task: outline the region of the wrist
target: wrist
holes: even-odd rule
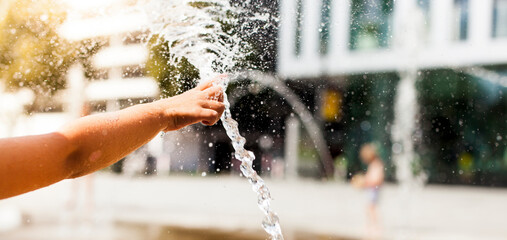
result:
[[[170,105],[168,99],[164,99],[149,103],[153,106],[149,107],[152,109],[153,114],[157,121],[160,127],[160,131],[165,131],[163,132],[174,130],[176,129],[175,122],[175,118],[176,118],[174,110]]]
[[[146,114],[150,116],[150,117],[158,127],[160,131],[163,131],[166,127],[167,129],[167,117],[166,110],[162,105],[161,107],[160,101],[161,100],[157,101],[146,104],[147,106],[146,110],[147,110]]]

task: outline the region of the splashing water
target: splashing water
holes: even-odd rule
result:
[[[219,73],[232,72],[234,68],[236,60],[244,54],[243,50],[249,46],[232,29],[223,26],[238,24],[238,17],[250,1],[245,1],[237,6],[231,6],[228,0],[212,0],[200,2],[185,0],[175,0],[169,1],[153,0],[143,3],[142,7],[149,16],[149,23],[147,27],[152,34],[157,34],[170,43],[171,61],[176,62],[183,57],[200,70],[201,79],[208,79]],[[251,151],[247,151],[244,147],[246,140],[239,133],[238,124],[232,117],[230,106],[225,91],[229,82],[229,77],[223,77],[218,83],[224,90],[224,103],[226,107],[221,119],[227,134],[232,142],[236,158],[241,161],[240,171],[250,182],[253,190],[257,195],[257,204],[265,216],[262,223],[262,227],[270,235],[273,240],[282,240],[283,237],[277,214],[271,208],[271,199],[270,192],[263,180],[252,167],[255,156]],[[264,15],[254,15],[249,17],[256,20],[266,19]]]
[[[148,24],[146,27],[152,35],[157,34],[169,43],[171,56],[171,63],[175,63],[184,57],[193,65],[199,69],[201,79],[208,79],[219,73],[223,73],[231,71],[238,55],[241,55],[241,49],[244,45],[238,36],[234,33],[232,28],[226,28],[227,25],[231,26],[237,24],[237,19],[234,15],[242,10],[240,8],[231,6],[228,0],[210,0],[206,1],[176,0],[167,1],[159,0],[151,0],[153,1],[143,2],[139,9],[143,10],[146,14],[148,18]]]
[[[241,161],[240,169],[242,173],[248,180],[251,183],[253,191],[257,193],[257,202],[258,206],[265,215],[265,218],[263,219],[262,226],[267,233],[270,234],[273,240],[283,240],[283,237],[277,214],[271,209],[271,197],[270,192],[264,181],[255,171],[252,166],[255,156],[252,152],[245,149],[244,146],[246,142],[245,138],[240,135],[237,121],[234,120],[230,111],[230,104],[227,98],[225,91],[227,87],[229,79],[225,76],[219,84],[224,90],[224,98],[225,110],[221,118],[222,122],[227,134],[231,140],[235,151],[235,158]]]

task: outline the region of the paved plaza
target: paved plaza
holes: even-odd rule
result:
[[[0,232],[0,239],[56,239],[55,234],[67,231],[76,239],[80,239],[79,228],[66,228],[71,222],[89,223],[89,239],[130,239],[135,239],[126,226],[167,226],[191,229],[213,229],[223,231],[243,231],[260,234],[262,215],[256,205],[256,197],[245,178],[233,176],[206,176],[128,177],[99,173],[87,179],[69,180],[22,196],[0,201],[0,209],[17,209],[23,213],[23,225],[12,230]],[[402,195],[396,185],[389,184],[383,187],[380,205],[383,239],[507,239],[507,229],[504,222],[507,212],[507,189],[491,188],[429,185],[422,189],[412,191],[408,199]],[[309,233],[353,239],[363,239],[366,226],[366,193],[341,182],[324,182],[312,180],[268,180],[267,183],[272,193],[274,210],[278,212],[286,239],[300,239],[298,235]],[[101,229],[113,224],[124,226],[123,237]],[[88,190],[94,195],[85,194]]]

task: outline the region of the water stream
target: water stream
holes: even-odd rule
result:
[[[171,45],[171,61],[175,62],[184,57],[193,65],[199,69],[201,79],[209,79],[218,73],[225,73],[233,71],[236,60],[244,54],[244,49],[248,47],[237,34],[223,27],[224,21],[228,24],[237,24],[238,17],[249,3],[248,0],[237,6],[232,6],[228,0],[212,0],[204,2],[200,2],[185,0],[167,1],[154,0],[143,2],[141,8],[149,17],[147,29],[153,34],[157,34]],[[246,140],[239,133],[238,124],[232,117],[229,103],[225,91],[229,82],[228,77],[222,77],[218,84],[224,89],[224,101],[226,108],[221,118],[225,130],[232,142],[236,158],[241,161],[240,170],[252,185],[252,189],[257,195],[257,204],[265,216],[261,225],[273,240],[282,240],[283,238],[277,214],[271,209],[271,197],[270,192],[262,178],[258,175],[252,167],[255,157],[253,153],[244,148]],[[250,18],[258,20],[264,17],[260,15],[254,15]]]
[[[248,180],[251,183],[253,191],[257,194],[257,202],[258,206],[265,215],[265,216],[262,222],[262,226],[266,232],[270,235],[272,240],[282,240],[283,238],[278,216],[271,207],[271,197],[270,192],[263,179],[255,171],[252,166],[255,156],[252,152],[245,149],[244,146],[247,140],[239,133],[238,124],[232,117],[230,106],[225,90],[227,87],[229,80],[228,78],[221,78],[224,80],[219,83],[224,90],[224,102],[226,107],[221,119],[227,134],[231,140],[235,151],[235,158],[241,161],[240,169],[242,173]]]
[[[425,33],[419,30],[424,28],[424,16],[420,8],[415,1],[402,1],[397,4],[397,17],[404,20],[398,21],[396,37],[395,40],[400,49],[400,54],[404,54],[403,58],[410,59],[400,64],[398,73],[401,78],[396,88],[396,93],[394,101],[394,118],[391,133],[391,138],[393,142],[392,151],[392,159],[396,169],[396,178],[399,183],[399,208],[403,210],[399,216],[398,222],[401,227],[394,239],[412,239],[414,238],[408,230],[411,226],[412,220],[413,201],[417,192],[423,187],[426,180],[426,175],[423,169],[415,151],[415,141],[422,136],[417,133],[419,128],[418,123],[419,106],[417,89],[416,84],[418,79],[420,66],[418,61],[421,47],[423,43],[420,39],[425,39]]]
[[[194,0],[140,0],[132,2],[125,0],[118,0],[124,4],[120,15],[136,14],[142,16],[140,27],[146,30],[145,40],[152,40],[161,41],[169,47],[169,65],[177,65],[183,58],[199,70],[200,79],[209,80],[222,73],[235,74],[237,64],[249,54],[250,44],[245,39],[270,23],[271,15],[264,11],[250,11],[251,7],[259,10],[259,6],[255,6],[248,0],[243,1],[217,0],[198,1]],[[221,119],[227,134],[230,138],[235,151],[236,158],[241,161],[240,171],[250,182],[254,191],[257,195],[257,202],[259,207],[265,215],[262,226],[272,239],[279,240],[283,238],[277,214],[271,208],[271,198],[270,193],[265,183],[252,167],[255,157],[253,153],[244,149],[246,139],[240,135],[237,122],[232,118],[229,102],[225,94],[224,101],[226,108]],[[225,91],[229,82],[229,78],[223,78],[219,83]],[[104,7],[101,11],[108,15],[108,8]],[[179,75],[173,81],[180,82]],[[79,15],[73,12],[72,16]]]

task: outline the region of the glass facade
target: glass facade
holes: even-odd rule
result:
[[[320,51],[321,55],[325,55],[328,53],[329,47],[329,40],[331,20],[331,0],[322,0],[321,18],[321,22],[319,30],[320,38]]]
[[[454,5],[454,39],[456,40],[463,41],[467,39],[468,37],[468,31],[469,5],[469,1],[467,0],[455,0]]]
[[[505,134],[507,130],[507,109],[506,88],[487,80],[451,70],[430,70],[422,72],[418,86],[420,103],[420,129],[423,137],[417,148],[417,152],[420,156],[429,174],[429,182],[481,185],[507,185],[507,179],[507,143]],[[501,68],[494,69],[490,69],[502,72]]]
[[[352,0],[350,27],[351,31],[350,46],[350,50],[368,50],[389,47],[392,25],[392,16],[394,1],[392,0]]]
[[[507,0],[495,0],[494,6],[493,23],[493,37],[497,37],[499,38],[503,37],[507,37]]]
[[[420,0],[416,3],[418,3],[418,6],[423,15],[423,29],[420,30],[424,33],[423,36],[424,37],[423,41],[426,42],[428,41],[428,37],[430,30],[430,0]]]
[[[433,69],[422,69],[417,76],[418,111],[416,128],[414,132],[414,147],[418,166],[427,172],[430,182],[459,184],[507,186],[507,135],[507,113],[506,88],[500,84],[467,74],[437,63]],[[324,134],[333,157],[337,161],[344,161],[348,173],[352,174],[364,168],[357,154],[361,145],[368,142],[374,142],[378,147],[385,162],[387,178],[394,178],[395,168],[391,160],[391,153],[395,147],[391,141],[394,118],[394,102],[400,75],[393,70],[369,72],[368,67],[358,67],[368,73],[362,74],[345,72],[342,76],[327,76],[318,83],[325,85],[324,90],[315,92],[319,101],[308,105],[316,104],[321,109],[312,109],[323,123]],[[353,52],[358,51],[371,51],[393,47],[391,42],[394,1],[382,0],[351,0],[349,50]],[[421,46],[421,50],[434,47],[429,34],[445,34],[452,39],[438,37],[437,41],[450,41],[449,45],[459,47],[472,37],[473,31],[469,31],[472,6],[470,0],[453,0],[445,4],[434,6],[447,8],[445,12],[431,14],[431,0],[417,0],[417,5],[423,16],[424,24],[420,30],[426,44]],[[332,16],[334,0],[321,0],[317,2],[320,9],[319,19],[313,19],[311,23],[320,22],[318,31],[312,30],[314,34],[319,34],[319,49],[314,49],[324,56],[329,53],[330,44],[345,44],[330,42],[331,20],[341,16]],[[507,0],[494,0],[490,14],[484,14],[479,16],[492,19],[492,37],[507,37]],[[311,141],[302,141],[300,157],[307,166],[318,166],[317,155]],[[305,10],[302,3],[309,0],[297,0],[296,54],[307,42],[301,41],[301,31]],[[476,65],[505,75],[505,63],[483,66],[478,59]],[[317,168],[308,168],[305,176],[319,173]],[[316,87],[314,82],[300,88],[307,90]],[[440,28],[439,23],[444,22],[451,25]],[[441,22],[431,17],[445,17]]]
[[[303,0],[297,0],[297,11],[296,20],[295,47],[294,51],[295,51],[296,56],[299,56],[301,52],[302,39],[302,35],[303,15]]]

